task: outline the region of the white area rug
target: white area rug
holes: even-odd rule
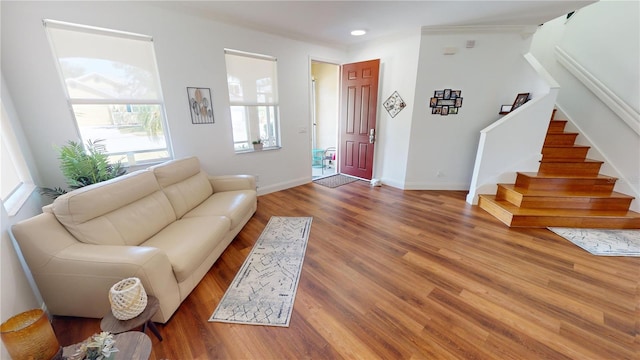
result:
[[[288,327],[292,311],[312,222],[312,217],[272,217],[215,310],[209,321],[259,325],[279,326]]]
[[[606,256],[631,256],[636,257],[640,256],[640,230],[624,230],[592,229],[567,228],[549,227],[548,229],[561,236],[587,251],[595,255]]]

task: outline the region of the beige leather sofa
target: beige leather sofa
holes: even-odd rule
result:
[[[199,160],[192,157],[173,161],[128,174],[112,180],[78,189],[58,198],[50,205],[43,208],[43,213],[14,225],[12,232],[27,263],[48,309],[54,315],[102,318],[110,309],[108,294],[111,286],[125,277],[140,277],[147,294],[157,296],[161,308],[152,320],[165,323],[204,276],[216,260],[256,211],[257,199],[255,177],[247,175],[225,176],[209,176],[201,170]]]

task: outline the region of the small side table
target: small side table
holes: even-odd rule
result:
[[[139,327],[142,327],[141,331],[144,333],[148,327],[155,336],[162,342],[163,339],[155,324],[151,320],[151,319],[159,309],[159,302],[157,298],[149,295],[147,298],[147,306],[141,314],[134,318],[127,320],[120,320],[114,317],[112,311],[109,311],[101,321],[100,325],[101,331],[107,331],[114,334],[117,334],[129,331]]]
[[[148,360],[150,356],[152,348],[151,340],[146,334],[138,332],[126,332],[115,336],[114,335],[115,346],[118,350],[114,355],[114,359],[131,360]],[[62,356],[67,358],[73,355],[78,349],[81,343],[77,343],[63,348]]]

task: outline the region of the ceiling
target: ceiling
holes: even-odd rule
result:
[[[547,1],[543,0],[525,1],[516,0],[508,1],[485,1],[481,0],[461,1],[452,0],[446,1],[307,1],[188,1],[158,2],[159,6],[170,7],[175,10],[191,13],[218,21],[233,23],[241,26],[300,40],[345,47],[374,39],[417,30],[424,26],[516,25],[538,25],[597,1],[570,0],[566,1]],[[366,29],[369,33],[360,37],[351,36],[350,31],[354,29]]]

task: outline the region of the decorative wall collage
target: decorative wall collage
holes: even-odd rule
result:
[[[458,114],[458,111],[462,104],[461,90],[444,89],[442,90],[435,90],[434,95],[430,100],[430,106],[432,110],[432,114],[439,114],[443,116],[452,115]]]

